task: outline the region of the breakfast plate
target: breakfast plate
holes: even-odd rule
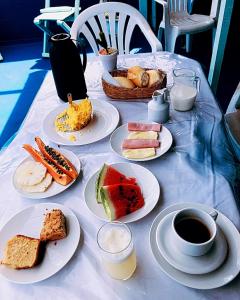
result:
[[[75,181],[76,180],[72,180],[69,184],[64,186],[64,185],[59,184],[53,180],[52,184],[50,186],[47,190],[43,192],[33,193],[23,191],[19,186],[16,179],[16,172],[19,167],[24,163],[27,161],[33,161],[33,157],[29,156],[24,159],[16,169],[13,175],[12,180],[13,185],[16,190],[24,197],[30,198],[33,199],[41,199],[51,197],[58,194],[62,192],[71,186]],[[76,169],[76,170],[79,175],[81,168],[81,164],[79,159],[73,152],[66,150],[61,149],[61,153],[73,164]]]
[[[146,161],[155,159],[161,156],[168,151],[172,144],[173,139],[172,138],[171,132],[164,126],[162,126],[162,128],[159,134],[158,138],[160,142],[160,147],[156,149],[156,155],[151,157],[145,158],[141,158],[135,159],[131,158],[126,158],[122,153],[122,145],[123,141],[127,138],[129,132],[128,131],[128,124],[124,124],[116,129],[112,134],[110,138],[110,144],[113,151],[120,156],[125,159],[133,161]],[[143,123],[150,123],[148,122],[140,122]]]
[[[64,111],[68,107],[68,103],[60,105],[48,114],[45,118],[43,122],[43,130],[46,136],[53,142],[60,145],[65,145],[78,146],[93,143],[102,139],[109,135],[117,126],[119,122],[119,114],[117,109],[111,104],[105,101],[102,101],[91,99],[91,101],[93,108],[93,117],[89,124],[81,130],[72,132],[64,132],[56,131],[55,127],[54,122],[58,114]],[[74,136],[75,141],[71,141],[71,136]],[[79,103],[81,101],[75,101],[75,103]]]
[[[131,163],[115,163],[110,165],[128,177],[135,177],[141,189],[145,203],[144,206],[136,211],[118,219],[120,221],[126,223],[137,221],[147,215],[154,208],[158,201],[160,196],[160,187],[158,182],[155,176],[147,169],[139,165]],[[84,194],[85,198],[85,202],[89,210],[98,218],[104,221],[109,221],[106,215],[102,204],[98,204],[96,198],[96,194],[95,189],[99,171],[95,172],[88,181],[85,188]]]
[[[150,245],[154,256],[162,271],[171,278],[179,283],[192,288],[199,289],[213,289],[225,285],[234,279],[238,274],[240,270],[240,250],[239,246],[240,242],[240,235],[233,223],[228,218],[218,211],[217,224],[220,228],[227,241],[228,247],[228,254],[224,263],[219,268],[212,272],[204,274],[199,274],[195,275],[186,273],[176,269],[167,262],[159,250],[157,243],[156,232],[159,224],[164,217],[173,212],[179,210],[186,208],[195,208],[202,209],[208,213],[212,212],[212,208],[208,206],[197,203],[180,203],[168,207],[161,212],[153,221],[150,231]]]
[[[227,244],[224,236],[219,226],[218,229],[215,242],[207,254],[199,256],[193,256],[187,255],[179,251],[174,242],[173,235],[172,222],[174,215],[175,217],[176,212],[172,212],[163,218],[159,224],[156,231],[156,237],[158,248],[165,260],[175,268],[183,272],[190,274],[205,274],[211,272],[215,270],[222,264],[226,257],[227,253]]]
[[[53,209],[60,209],[66,217],[67,233],[67,237],[61,240],[48,242],[42,262],[38,265],[32,268],[28,269],[15,270],[3,265],[0,265],[0,275],[4,278],[10,281],[21,284],[29,284],[41,281],[48,278],[56,273],[66,265],[73,255],[78,245],[80,237],[80,226],[77,218],[73,212],[68,208],[62,205],[55,203],[43,203],[35,205],[26,208],[14,215],[0,230],[0,257],[3,258],[3,254],[7,241],[17,234],[27,235],[34,238],[38,238],[41,230],[45,214]]]

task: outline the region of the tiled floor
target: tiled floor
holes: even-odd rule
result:
[[[49,60],[40,58],[41,41],[35,43],[17,44],[1,47],[1,52],[5,61],[0,63],[0,108],[1,106],[0,115],[0,149],[4,144],[19,128],[47,72],[50,69]]]

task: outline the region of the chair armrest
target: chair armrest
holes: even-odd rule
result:
[[[162,5],[163,7],[164,5],[164,9],[166,6],[166,9],[168,5],[167,1],[163,0],[153,0],[156,2]]]
[[[170,26],[170,17],[168,8],[168,4],[167,0],[166,1],[164,0],[153,0],[156,2],[162,5],[163,7],[163,20],[162,20],[165,25],[166,26]]]
[[[148,33],[148,39],[149,43],[151,46],[152,52],[156,52],[161,51],[163,50],[161,42],[160,42],[153,32],[149,30]]]

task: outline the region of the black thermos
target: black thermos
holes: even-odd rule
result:
[[[55,35],[51,37],[51,45],[49,53],[50,55],[50,61],[52,69],[54,79],[58,95],[60,99],[66,102],[68,101],[67,94],[71,93],[73,100],[83,99],[87,97],[87,90],[84,75],[86,64],[86,55],[84,55],[84,61],[82,66],[81,59],[78,48],[71,39],[69,34],[64,33],[60,33]]]

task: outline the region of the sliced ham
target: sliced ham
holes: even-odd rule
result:
[[[123,141],[122,148],[125,149],[133,149],[150,148],[155,148],[159,147],[160,143],[159,140],[149,139],[126,139]]]
[[[132,122],[129,122],[128,125],[128,130],[131,131],[151,131],[160,132],[161,130],[161,126],[163,125],[159,124],[148,124]]]

